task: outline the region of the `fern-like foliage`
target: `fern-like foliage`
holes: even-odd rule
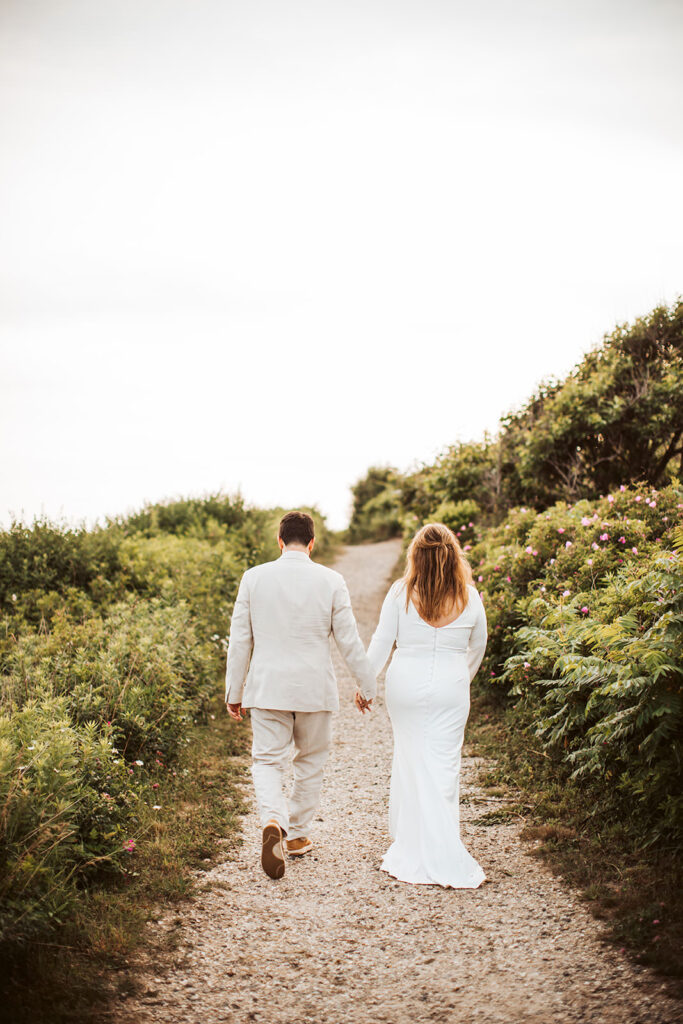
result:
[[[561,752],[574,778],[595,782],[604,796],[602,807],[609,805],[615,813],[626,813],[636,824],[648,843],[681,839],[683,827],[683,530],[675,531],[673,548],[648,563],[632,564],[608,577],[604,589],[576,595],[568,606],[548,603],[536,625],[523,627],[514,635],[517,652],[506,660],[503,679],[511,684],[511,693],[536,706],[536,733],[546,747]],[[577,609],[590,599],[590,615],[577,616]]]

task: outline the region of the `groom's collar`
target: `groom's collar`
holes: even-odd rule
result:
[[[280,558],[294,558],[301,559],[310,560],[310,556],[304,551],[293,550],[291,551],[282,551]]]

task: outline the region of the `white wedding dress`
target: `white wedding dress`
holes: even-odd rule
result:
[[[458,888],[477,888],[486,878],[484,871],[463,845],[460,836],[459,799],[461,752],[470,705],[470,684],[483,658],[487,640],[486,613],[480,596],[474,585],[468,585],[469,601],[460,616],[446,626],[433,627],[421,618],[411,600],[406,611],[404,583],[397,581],[389,590],[382,607],[380,618],[367,652],[376,675],[381,671],[396,640],[397,647],[386,674],[386,704],[393,728],[394,748],[389,805],[389,830],[393,842],[382,861],[381,868],[400,881]]]

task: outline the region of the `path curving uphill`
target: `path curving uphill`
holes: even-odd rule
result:
[[[531,846],[518,838],[523,822],[477,826],[473,820],[500,805],[473,782],[481,762],[464,754],[461,792],[463,839],[490,879],[477,890],[447,890],[395,882],[377,868],[388,844],[387,807],[392,745],[391,728],[381,694],[372,713],[361,716],[352,705],[354,683],[335,653],[342,708],[335,720],[335,737],[310,855],[287,863],[286,877],[277,883],[265,877],[259,865],[260,833],[249,784],[246,789],[252,809],[243,821],[244,840],[235,854],[201,876],[207,887],[181,912],[184,922],[172,963],[162,971],[141,957],[134,972],[143,995],[127,999],[112,1015],[117,1024],[205,1024],[259,1021],[269,1024],[408,1024],[436,1021],[463,1024],[566,1024],[669,1024],[681,1020],[679,1004],[667,997],[660,981],[601,940],[601,928],[572,889],[529,853]],[[335,566],[347,579],[363,641],[368,643],[401,549],[399,540],[345,548]],[[165,913],[154,928],[171,928],[178,911]]]

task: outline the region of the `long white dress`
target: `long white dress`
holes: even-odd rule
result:
[[[396,640],[397,647],[386,674],[386,703],[395,738],[389,804],[389,830],[393,842],[383,859],[381,868],[397,879],[415,884],[435,884],[457,888],[476,888],[487,878],[481,866],[467,851],[460,838],[459,792],[462,743],[470,706],[470,684],[484,656],[487,639],[487,624],[483,602],[474,585],[468,585],[469,601],[459,617],[445,626],[435,627],[422,620],[411,600],[406,611],[404,584],[399,580],[391,586],[382,607],[380,618],[367,652],[376,675],[381,671]]]

